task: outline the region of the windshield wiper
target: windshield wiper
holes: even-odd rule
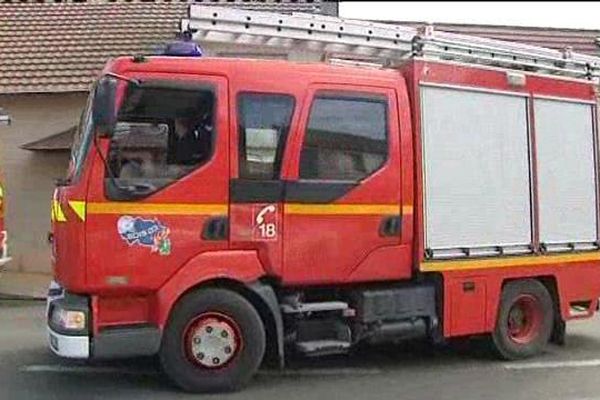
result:
[[[109,72],[105,74],[105,76],[109,76],[114,78],[118,80],[124,81],[135,85],[140,86],[142,82],[140,79],[130,78],[123,75],[118,74],[111,72]]]

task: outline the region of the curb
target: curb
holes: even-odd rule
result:
[[[46,297],[33,296],[19,295],[6,294],[0,293],[0,301],[25,301],[40,302],[44,302],[46,301]]]

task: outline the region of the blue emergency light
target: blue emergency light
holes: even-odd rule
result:
[[[202,57],[203,51],[201,47],[196,43],[192,39],[191,33],[187,32],[183,32],[183,33],[179,35],[178,40],[168,43],[163,50],[162,55],[169,56],[192,57]]]

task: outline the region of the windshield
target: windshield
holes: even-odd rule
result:
[[[81,115],[78,127],[73,140],[68,178],[75,180],[80,176],[86,156],[89,150],[93,135],[92,109],[94,92],[93,89],[88,98],[86,106]]]

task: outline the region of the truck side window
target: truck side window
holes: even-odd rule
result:
[[[113,191],[114,197],[123,199],[144,197],[164,187],[188,174],[208,161],[212,156],[212,149],[215,138],[213,133],[215,98],[212,88],[185,90],[168,88],[134,87],[129,89],[120,111],[118,121],[112,138],[108,160],[110,171],[114,180],[109,179],[109,183],[116,182],[117,186]],[[107,194],[111,197],[110,189]]]
[[[294,107],[294,98],[288,95],[249,93],[243,93],[238,97],[239,141],[239,177],[245,179],[278,179],[279,175],[285,142],[289,129]]]
[[[384,163],[387,157],[387,99],[383,97],[360,97],[330,96],[320,95],[315,98],[312,105],[300,159],[300,168],[299,175],[301,179],[335,180],[360,181],[379,169]]]

